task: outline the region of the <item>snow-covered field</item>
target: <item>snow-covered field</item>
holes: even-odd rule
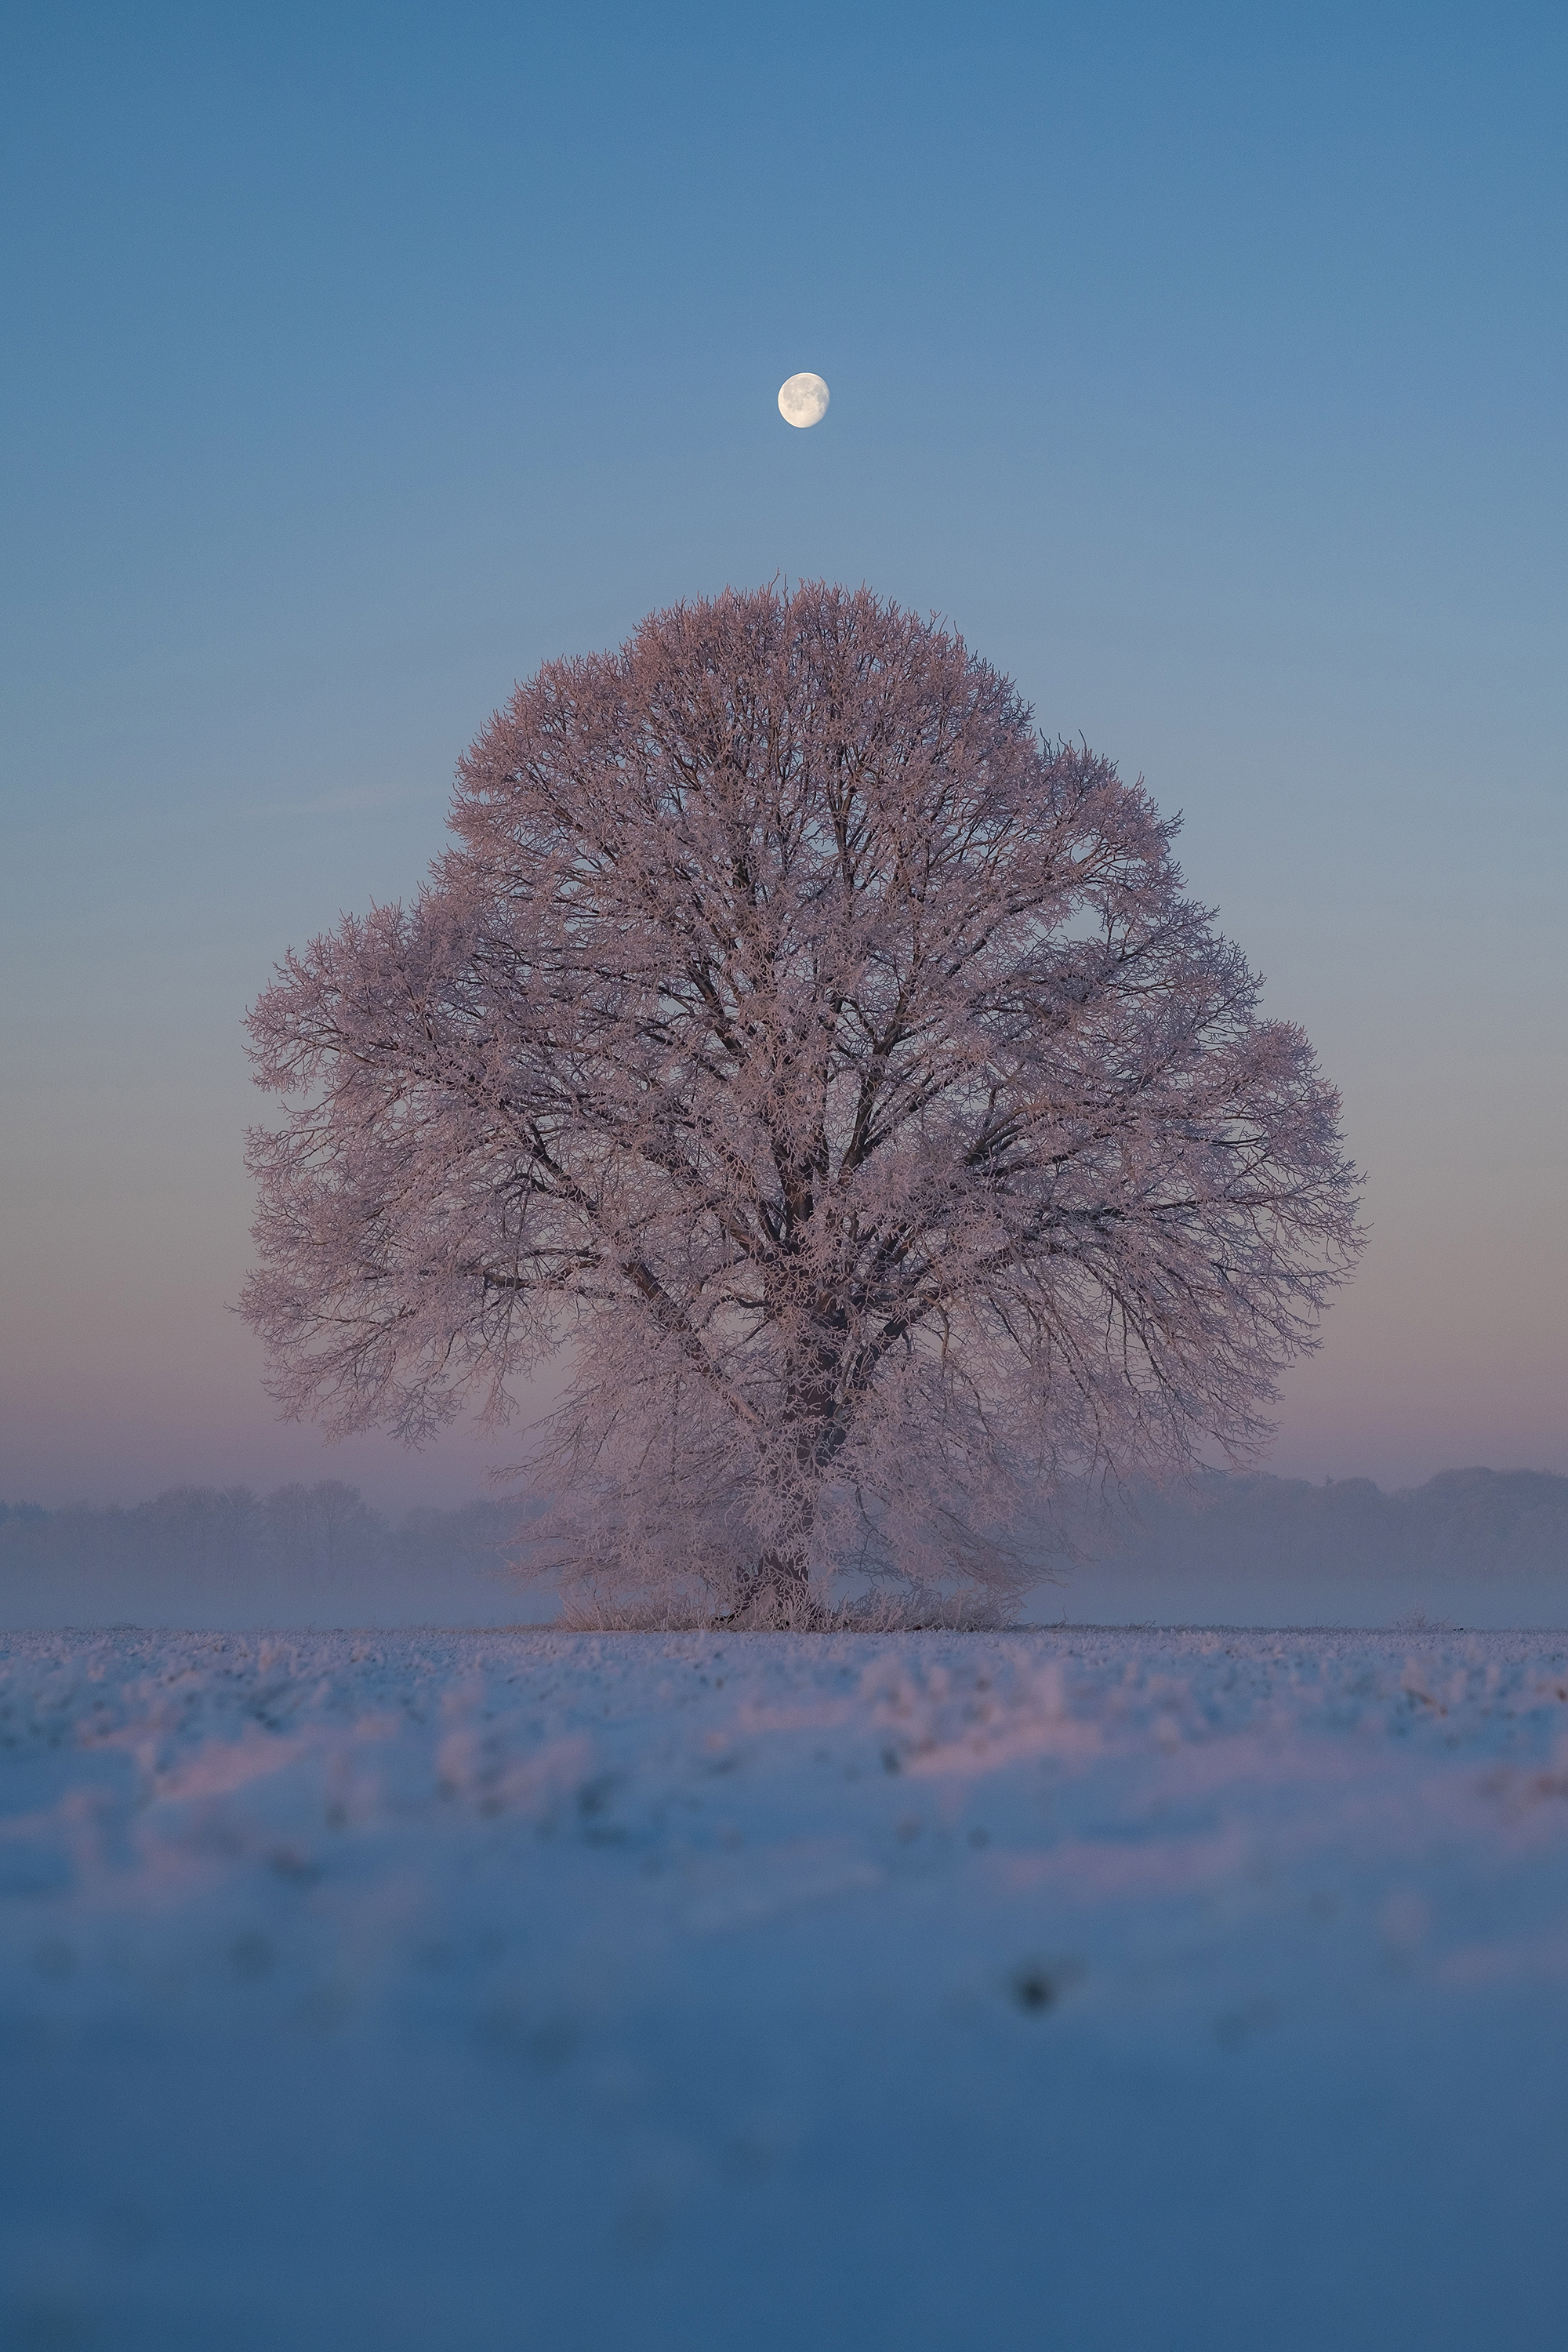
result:
[[[989,1637],[22,1634],[0,1653],[0,2032],[5,2094],[0,2341],[22,2348],[528,2348],[1121,2352],[1541,2347],[1568,2338],[1568,1634],[1053,1632]]]

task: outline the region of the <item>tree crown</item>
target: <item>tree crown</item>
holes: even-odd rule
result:
[[[1360,1245],[1336,1104],[1300,1030],[1258,1017],[1258,982],[1183,887],[1170,821],[1087,749],[1039,740],[1016,690],[943,628],[857,592],[817,583],[720,597],[652,614],[619,654],[547,664],[489,723],[460,762],[450,847],[412,908],[376,908],[289,959],[251,1017],[258,1082],[301,1098],[284,1128],[253,1136],[261,1265],[246,1292],[285,1409],[421,1439],[473,1395],[502,1420],[515,1376],[570,1342],[574,1379],[551,1429],[551,1474],[580,1499],[557,1529],[574,1571],[634,1580],[693,1576],[734,1601],[842,1570],[1016,1585],[1027,1562],[1007,1536],[1060,1478],[1188,1461],[1205,1438],[1238,1453],[1258,1442],[1279,1367],[1315,1344],[1315,1320]]]

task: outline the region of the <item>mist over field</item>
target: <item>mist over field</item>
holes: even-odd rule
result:
[[[457,1509],[415,1508],[395,1520],[370,1507],[353,1486],[328,1481],[282,1486],[262,1497],[247,1487],[178,1486],[131,1508],[77,1507],[47,1511],[28,1504],[0,1505],[0,1628],[17,1629],[61,1625],[209,1629],[437,1623],[464,1626],[525,1622],[552,1614],[550,1602],[522,1590],[508,1568],[528,1515],[524,1507],[483,1498]]]
[[[1448,1470],[1413,1488],[1388,1493],[1363,1477],[1317,1484],[1264,1475],[1211,1475],[1174,1491],[1137,1490],[1104,1521],[1087,1521],[1083,1539],[1099,1553],[1063,1570],[1062,1588],[1042,1587],[1032,1598],[1031,1617],[1105,1623],[1375,1626],[1424,1616],[1471,1627],[1554,1626],[1568,1622],[1568,1478],[1538,1471]]]
[[[1376,1626],[1415,1617],[1479,1627],[1568,1624],[1568,1478],[1540,1471],[1447,1470],[1416,1488],[1387,1493],[1365,1478],[1312,1483],[1265,1475],[1211,1474],[1173,1489],[1132,1488],[1118,1502],[1079,1510],[1068,1528],[1075,1557],[1059,1551],[1018,1615],[1035,1622]],[[333,1481],[281,1486],[263,1496],[246,1487],[179,1486],[128,1509],[0,1504],[0,1629],[132,1626],[211,1630],[436,1626],[458,1628],[548,1622],[555,1613],[554,1591],[516,1571],[541,1501],[479,1499],[458,1509],[414,1508],[396,1519],[374,1509],[353,1486]]]

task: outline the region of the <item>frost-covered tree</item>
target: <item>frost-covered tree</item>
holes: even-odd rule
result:
[[[286,1412],[423,1440],[468,1399],[502,1422],[517,1379],[564,1347],[571,1383],[548,1428],[547,1476],[572,1505],[554,1525],[565,1572],[632,1589],[695,1581],[721,1607],[787,1612],[840,1571],[1013,1590],[1029,1580],[1027,1549],[1010,1539],[1064,1480],[1183,1464],[1208,1439],[1239,1455],[1261,1438],[1279,1369],[1314,1345],[1315,1320],[1360,1245],[1337,1105],[1300,1029],[1258,1017],[1258,980],[1183,888],[1168,822],[1102,758],[1039,739],[1015,688],[949,633],[861,593],[816,584],[726,595],[652,614],[617,655],[546,664],[460,761],[450,846],[412,908],[376,908],[289,958],[251,1016],[258,1082],[300,1101],[283,1127],[252,1136],[261,1264],[245,1295]]]

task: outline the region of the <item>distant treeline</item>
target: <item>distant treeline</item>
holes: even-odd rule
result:
[[[1363,1478],[1317,1485],[1265,1475],[1207,1474],[1172,1488],[1140,1487],[1106,1510],[1084,1510],[1075,1522],[1078,1559],[1056,1563],[1064,1580],[1024,1614],[1106,1620],[1380,1622],[1416,1608],[1468,1622],[1568,1622],[1568,1476],[1474,1469],[1443,1473],[1417,1489],[1388,1494]],[[332,1481],[258,1495],[248,1488],[177,1487],[132,1508],[0,1504],[0,1627],[493,1624],[548,1618],[554,1596],[524,1584],[510,1571],[541,1505],[482,1499],[455,1510],[413,1509],[395,1524],[369,1507],[356,1488]]]
[[[1255,1564],[1258,1572],[1310,1571],[1328,1575],[1458,1572],[1489,1577],[1568,1570],[1568,1477],[1540,1472],[1477,1468],[1442,1472],[1418,1488],[1388,1493],[1363,1478],[1314,1484],[1262,1474],[1207,1474],[1172,1490],[1142,1488],[1108,1521],[1104,1536],[1110,1553],[1173,1570]]]
[[[8,1626],[122,1623],[229,1626],[327,1623],[501,1622],[538,1613],[538,1605],[509,1572],[529,1511],[515,1502],[479,1500],[455,1510],[415,1508],[395,1524],[372,1508],[355,1487],[328,1480],[309,1487],[296,1483],[260,1496],[247,1487],[176,1486],[134,1507],[71,1506],[49,1511],[29,1503],[0,1504],[0,1622]]]
[[[1063,1613],[1079,1622],[1387,1624],[1415,1613],[1472,1624],[1568,1624],[1568,1478],[1541,1472],[1446,1471],[1417,1488],[1388,1494],[1364,1478],[1314,1484],[1260,1474],[1206,1474],[1172,1489],[1139,1488],[1105,1513],[1084,1511],[1076,1527],[1081,1558],[1036,1614]]]

